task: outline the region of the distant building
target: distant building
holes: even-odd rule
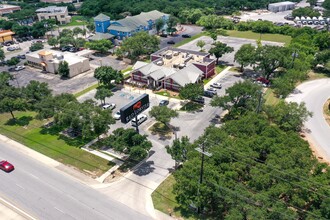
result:
[[[268,10],[272,12],[279,12],[283,11],[292,10],[295,8],[295,4],[294,2],[284,1],[286,2],[281,2],[269,4],[268,6]]]
[[[316,5],[317,6],[322,6],[322,4],[323,4],[325,0],[317,0]]]
[[[0,5],[0,15],[3,15],[13,13],[13,12],[21,10],[20,6],[13,5],[1,4]]]
[[[143,31],[147,31],[151,33],[155,33],[155,21],[158,19],[162,19],[166,22],[170,16],[155,10],[148,12],[142,12],[138,15],[134,16],[128,16],[124,19],[111,21],[109,16],[102,14],[100,14],[94,18],[96,33],[91,39],[92,40],[96,40],[92,38],[98,39],[102,37],[106,39],[115,38],[122,40],[126,37],[130,37],[136,33]],[[104,33],[106,35],[100,35]]]
[[[70,22],[71,20],[71,16],[68,15],[68,8],[66,7],[48,6],[49,7],[37,9],[36,11],[38,18],[39,21],[51,19],[53,19],[60,23],[61,24],[66,24]]]
[[[63,52],[52,50],[41,50],[33,52],[26,54],[26,59],[29,65],[42,69],[44,71],[51,72],[49,73],[57,74],[58,69],[59,67],[59,63],[62,61],[66,61],[68,64],[70,71],[69,77],[73,77],[77,75],[87,71],[91,69],[90,68],[89,59],[87,58],[74,53],[68,52]]]
[[[13,37],[12,37],[15,33],[10,30],[2,30],[4,31],[0,31],[0,42],[11,41],[13,40]]]
[[[139,62],[134,65],[131,75],[130,83],[140,86],[146,86],[151,89],[161,89],[161,88],[178,91],[187,84],[192,83],[197,83],[202,81],[202,79],[208,78],[215,74],[215,66],[216,60],[211,58],[209,53],[200,52],[169,47],[160,50],[152,54],[151,55],[151,63],[145,63]]]

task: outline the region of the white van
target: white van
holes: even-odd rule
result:
[[[139,125],[141,124],[145,121],[147,120],[147,116],[143,114],[141,114],[137,116],[137,124],[136,122],[136,118],[134,117],[131,122],[132,126],[136,127],[134,126]]]

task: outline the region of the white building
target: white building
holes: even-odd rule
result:
[[[286,2],[281,2],[269,4],[268,6],[268,10],[272,12],[279,12],[283,11],[292,10],[295,8],[295,4],[294,2],[284,1]]]
[[[66,24],[70,22],[71,20],[71,16],[68,15],[68,8],[66,7],[48,6],[49,7],[37,9],[36,11],[38,18],[39,21],[51,19],[53,19],[60,23],[61,24]]]
[[[87,71],[91,69],[90,68],[89,59],[87,58],[74,53],[68,52],[63,52],[52,50],[41,50],[33,52],[26,54],[26,57],[28,64],[35,67],[54,74],[58,74],[57,73],[59,67],[59,63],[62,61],[66,61],[68,64],[70,70],[69,77],[73,77],[77,75]]]

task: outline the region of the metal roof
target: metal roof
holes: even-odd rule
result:
[[[169,78],[170,78],[176,82],[178,84],[183,87],[184,86],[187,84],[192,83],[196,83],[199,78],[203,75],[203,71],[202,71],[192,64],[190,64],[190,65],[180,70],[169,76]]]
[[[113,35],[108,33],[102,33],[96,32],[95,35],[92,36],[87,39],[92,40],[99,40],[106,39],[110,39],[116,36]]]
[[[48,7],[42,8],[36,10],[36,13],[65,13],[63,12],[67,11],[67,7],[65,5],[65,7],[49,6]]]
[[[103,22],[101,21],[106,21],[110,20],[110,17],[102,13],[98,15],[99,16],[94,17],[94,21],[98,21]]]

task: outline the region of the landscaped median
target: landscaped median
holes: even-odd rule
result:
[[[59,131],[53,128],[42,128],[46,121],[43,121],[34,119],[36,113],[32,112],[15,112],[16,120],[11,119],[11,117],[9,113],[0,114],[0,133],[30,148],[62,163],[76,168],[94,177],[98,177],[111,168],[114,164],[104,159],[89,153],[80,149],[86,142],[79,138],[72,139],[60,134]]]

